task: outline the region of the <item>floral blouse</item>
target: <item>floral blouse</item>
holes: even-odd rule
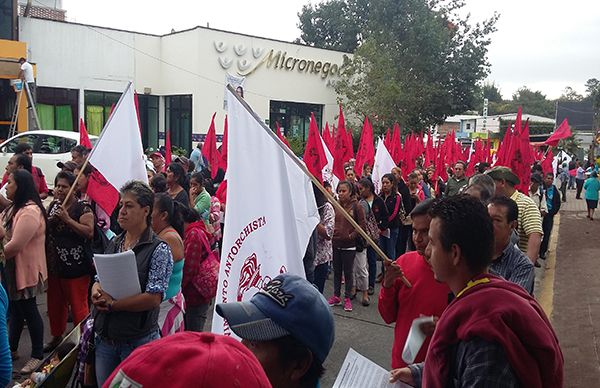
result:
[[[317,251],[315,261],[315,266],[329,262],[332,260],[333,251],[332,248],[332,242],[331,238],[333,235],[335,219],[335,215],[333,207],[328,201],[323,206],[322,212],[321,219],[320,223],[325,227],[327,234],[330,238],[328,240],[318,235],[317,238]]]

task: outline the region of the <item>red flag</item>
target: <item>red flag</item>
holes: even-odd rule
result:
[[[432,163],[434,163],[435,156],[434,151],[433,141],[431,133],[432,132],[428,132],[428,136],[426,145],[425,150],[425,155],[424,166],[425,168],[429,167]]]
[[[573,136],[569,126],[567,119],[565,118],[558,128],[554,131],[551,135],[544,143],[545,144],[553,147],[557,146],[559,141],[568,137]]]
[[[224,180],[224,181],[220,183],[215,195],[219,200],[222,205],[226,205],[227,195],[227,180]]]
[[[172,161],[172,149],[170,137],[170,130],[166,130],[165,149],[165,155],[166,165],[168,166]]]
[[[111,215],[116,207],[120,198],[118,192],[104,177],[100,172],[94,169],[89,178],[86,192],[90,199],[96,203],[109,215]]]
[[[388,127],[385,135],[384,142],[385,147],[389,150],[391,149],[391,137],[390,128]]]
[[[322,170],[327,164],[326,156],[320,136],[314,115],[312,112],[311,115],[308,137],[304,153],[303,160],[310,172],[323,184]]]
[[[288,141],[284,135],[282,134],[280,126],[278,121],[275,122],[276,126],[276,134],[281,141],[289,148],[290,148],[289,142]]]
[[[338,120],[338,125],[335,136],[334,143],[333,151],[334,155],[334,164],[333,173],[341,180],[345,180],[344,164],[351,159],[351,153],[352,151],[348,149],[347,134],[346,134],[344,118],[341,105],[340,106],[340,112]]]
[[[211,123],[207,134],[205,140],[202,150],[202,154],[206,157],[211,170],[211,177],[213,180],[216,176],[220,166],[220,162],[221,156],[220,156],[216,146],[216,135],[214,119],[215,119],[216,113],[214,113],[212,117]]]
[[[364,169],[364,165],[367,164],[373,167],[375,153],[373,137],[373,130],[367,116],[365,117],[362,134],[361,135],[359,147],[357,151],[356,156],[355,166],[357,175],[362,176]]]
[[[354,158],[353,141],[352,130],[350,129],[348,129],[346,133],[347,135],[346,139],[350,156],[350,159]]]
[[[134,94],[134,101],[136,112],[138,123],[138,125],[140,129],[140,134],[142,131],[142,127],[140,117],[139,108],[139,104],[138,95],[136,91]]]
[[[90,151],[93,147],[89,138],[86,128],[85,124],[82,118],[80,120],[79,131],[80,137],[79,144],[82,145]]]
[[[394,123],[393,129],[393,133],[391,139],[390,151],[392,158],[397,165],[400,165],[402,158],[402,147],[400,133],[400,128],[398,123]]]
[[[542,171],[543,169],[544,174],[553,173],[553,169],[552,162],[553,162],[554,156],[551,149],[548,149],[546,155],[541,163]]]
[[[333,149],[333,137],[329,129],[327,121],[325,127],[323,130],[323,140],[328,148],[331,153]]]
[[[221,153],[221,159],[220,166],[223,170],[225,173],[227,169],[227,162],[228,152],[227,148],[228,144],[228,120],[227,115],[225,115],[224,124],[224,129],[221,148],[220,155]]]

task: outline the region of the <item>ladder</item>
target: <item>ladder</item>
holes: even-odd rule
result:
[[[17,129],[17,124],[20,107],[22,98],[22,94],[25,90],[28,106],[28,118],[32,118],[33,124],[30,129],[41,129],[39,124],[39,120],[31,94],[28,84],[22,80],[22,85],[21,89],[16,92],[16,101],[14,105],[13,113],[11,123],[9,129],[8,137],[10,138],[16,135]]]

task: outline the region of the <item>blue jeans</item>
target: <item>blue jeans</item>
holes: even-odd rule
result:
[[[389,259],[393,261],[397,258],[396,253],[396,246],[399,234],[399,228],[390,229],[390,237],[388,238],[380,235],[379,244],[380,246]]]
[[[104,338],[97,335],[95,337],[95,367],[98,386],[101,387],[118,365],[130,355],[136,348],[152,341],[160,338],[160,334],[157,330],[145,336],[134,340],[124,341],[117,341]]]

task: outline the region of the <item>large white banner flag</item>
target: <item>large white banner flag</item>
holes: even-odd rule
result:
[[[320,137],[326,157],[327,163],[323,169],[322,172],[323,181],[326,181],[330,183],[334,192],[336,192],[338,184],[340,180],[333,172],[334,158],[320,134]]]
[[[257,118],[228,90],[227,95],[228,117],[228,189],[219,280],[215,304],[248,300],[273,278],[284,271],[304,277],[303,257],[310,237],[319,220],[319,216],[311,181],[271,135],[266,132]],[[227,323],[218,314],[213,313],[212,332],[233,335]]]
[[[392,169],[396,166],[389,152],[385,146],[383,141],[380,137],[378,140],[373,169],[372,174],[372,180],[375,187],[376,194],[381,191],[381,179],[385,174],[390,173]]]
[[[117,191],[126,183],[131,180],[139,180],[147,183],[147,176],[139,124],[136,111],[132,83],[130,82],[121,97],[103,129],[89,157],[89,161]]]

